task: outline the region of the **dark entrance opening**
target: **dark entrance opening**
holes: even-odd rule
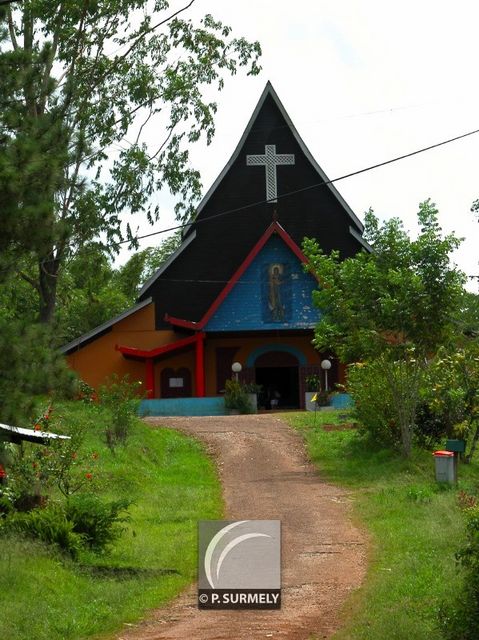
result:
[[[259,397],[259,408],[266,409],[296,409],[300,407],[299,396],[299,369],[296,357],[289,353],[272,351],[258,357],[255,363],[255,377],[256,383],[262,386],[263,390]]]
[[[299,408],[299,394],[298,367],[281,367],[279,368],[256,368],[256,383],[263,386],[263,391],[260,395],[259,402],[260,408],[267,409],[295,409]],[[273,402],[277,399],[277,405]]]

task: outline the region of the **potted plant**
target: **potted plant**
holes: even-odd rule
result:
[[[247,383],[242,386],[247,395],[251,406],[253,413],[257,413],[258,407],[258,397],[261,393],[263,389],[262,385],[259,385],[255,383]]]
[[[316,401],[317,405],[320,410],[323,410],[329,408],[330,398],[330,394],[329,392],[325,390],[320,390],[322,391],[318,391]]]
[[[245,414],[252,413],[253,408],[250,403],[249,397],[242,384],[237,380],[227,380],[225,384],[225,396],[224,394],[225,407],[229,415]]]

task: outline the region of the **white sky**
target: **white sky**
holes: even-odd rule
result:
[[[242,74],[226,79],[225,89],[215,97],[218,104],[215,139],[209,147],[199,145],[191,151],[193,164],[201,171],[205,193],[225,165],[241,136],[267,80],[271,81],[292,120],[309,149],[329,177],[333,178],[472,130],[479,129],[479,85],[477,78],[479,55],[479,4],[471,0],[457,0],[454,4],[441,0],[404,0],[398,4],[376,0],[299,0],[292,2],[265,0],[197,0],[189,15],[199,17],[208,12],[232,26],[235,34],[260,41],[263,49],[262,73],[253,79]],[[453,231],[466,239],[454,259],[468,275],[479,274],[479,224],[470,211],[471,202],[479,196],[479,133],[471,137],[338,183],[336,187],[359,217],[371,206],[381,219],[399,216],[411,232],[416,232],[415,217],[419,202],[429,197],[438,205],[443,231]],[[142,234],[174,224],[170,197],[161,198],[165,213],[154,228],[140,224]],[[142,247],[159,243],[164,235],[142,242]],[[469,288],[477,291],[477,283],[470,282]],[[124,251],[119,260],[127,258]]]

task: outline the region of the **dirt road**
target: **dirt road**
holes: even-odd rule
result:
[[[154,611],[146,620],[122,633],[120,640],[255,640],[263,638],[298,640],[329,638],[340,624],[341,607],[351,591],[359,586],[364,575],[366,563],[366,543],[364,533],[353,525],[350,518],[351,503],[347,492],[323,481],[307,458],[301,438],[275,415],[254,415],[198,418],[148,418],[149,424],[179,429],[204,441],[216,460],[223,487],[227,519],[281,519],[282,526],[282,609],[278,611],[201,611],[197,609],[195,586],[190,588],[167,607]]]

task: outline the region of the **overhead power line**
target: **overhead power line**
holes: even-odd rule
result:
[[[393,163],[419,154],[479,133],[479,129],[471,131],[416,150],[393,158],[338,177],[339,178],[330,179],[299,189],[276,195],[278,200],[343,180]],[[271,201],[264,199],[239,207],[227,210],[202,219],[196,220],[167,228],[146,234],[130,239],[120,241],[116,244],[123,244],[186,228],[195,225],[203,223],[238,212],[254,208],[254,207],[270,203]],[[43,265],[53,261],[51,260],[44,260]]]
[[[399,161],[442,146],[479,133],[479,128],[468,132],[416,150],[370,166],[348,173],[336,178],[327,180],[281,194],[277,194],[277,200],[282,199],[320,187],[338,182]],[[137,236],[132,240],[135,241],[174,231],[202,223],[208,222],[215,219],[266,204],[273,202],[266,199],[251,203],[215,214],[208,217],[196,220],[139,236]],[[119,242],[118,244],[124,244],[133,241],[128,239]]]

